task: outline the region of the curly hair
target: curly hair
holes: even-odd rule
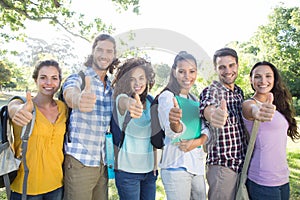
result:
[[[274,74],[274,85],[271,91],[274,95],[274,99],[273,103],[276,107],[276,108],[280,113],[284,115],[289,124],[289,129],[288,127],[287,135],[294,141],[300,138],[300,135],[297,129],[297,124],[295,118],[295,109],[293,106],[292,96],[286,85],[282,79],[279,72],[275,66],[271,63],[266,61],[262,61],[255,64],[252,68],[250,72],[250,77],[252,77],[253,71],[256,67],[263,65],[266,65],[270,67]],[[251,85],[252,89],[255,91],[252,84]]]
[[[146,98],[149,92],[153,86],[155,82],[155,74],[153,69],[151,63],[146,61],[145,59],[141,58],[137,57],[139,58],[131,58],[126,60],[122,65],[117,68],[117,71],[113,81],[112,80],[112,85],[114,88],[114,98],[116,98],[119,94],[123,93],[128,95],[129,96],[133,96],[134,92],[129,83],[130,83],[130,78],[133,70],[137,68],[140,68],[144,70],[146,75],[147,82],[145,91],[140,95],[141,102],[144,103],[146,102]]]
[[[114,44],[114,52],[116,56],[116,44],[115,39],[111,36],[107,34],[100,34],[100,35],[96,37],[92,46],[92,52],[94,52],[95,46],[96,48],[98,42],[107,40]],[[115,58],[112,63],[108,66],[108,70],[110,74],[113,74],[114,69],[117,67],[120,62],[117,58]],[[85,63],[83,64],[87,67],[91,67],[93,62],[94,56],[93,58],[93,53],[89,55]]]

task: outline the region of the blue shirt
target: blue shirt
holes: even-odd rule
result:
[[[72,109],[72,112],[70,116],[70,125],[69,123],[70,138],[71,142],[65,142],[65,148],[66,154],[71,155],[78,160],[84,165],[93,167],[100,166],[100,162],[106,164],[105,145],[105,135],[109,127],[110,120],[112,115],[112,109],[113,103],[112,96],[113,90],[110,81],[106,78],[106,88],[104,88],[104,84],[94,70],[90,67],[88,67],[85,72],[85,75],[91,77],[91,86],[92,90],[96,95],[96,103],[94,108],[92,112],[80,112],[79,109]],[[76,87],[80,89],[82,82],[81,77],[77,74],[72,74],[66,81],[63,86],[63,90],[70,87]]]
[[[122,146],[118,153],[118,163],[117,161],[118,170],[120,170],[132,173],[148,173],[154,169],[154,156],[153,147],[150,141],[151,133],[151,124],[150,107],[151,103],[150,103],[147,98],[146,103],[146,108],[143,112],[142,116],[140,118],[132,119],[129,122],[126,128],[125,133],[124,141]],[[118,109],[117,110],[119,124],[122,128],[126,113],[123,115],[120,114]],[[116,105],[118,105],[119,98],[122,96],[128,96],[124,94],[119,94],[116,100]]]

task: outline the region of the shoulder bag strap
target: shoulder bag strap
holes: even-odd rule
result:
[[[242,182],[239,182],[245,184],[247,177],[248,168],[250,163],[250,162],[254,147],[257,135],[259,126],[261,121],[255,120],[253,124],[251,135],[248,145],[246,155],[244,162],[244,164],[242,170],[240,181]]]

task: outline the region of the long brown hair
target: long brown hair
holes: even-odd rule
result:
[[[266,61],[262,61],[255,64],[252,68],[250,72],[250,77],[252,77],[253,71],[256,67],[263,65],[266,65],[270,67],[274,74],[274,85],[271,91],[274,95],[274,99],[273,103],[276,107],[277,110],[283,115],[284,115],[289,124],[289,129],[288,127],[287,135],[294,141],[300,138],[300,135],[297,129],[297,124],[295,118],[295,109],[293,105],[292,95],[286,86],[286,85],[282,79],[279,72],[275,66],[271,63]],[[251,85],[253,90],[255,91],[252,85],[251,83]]]

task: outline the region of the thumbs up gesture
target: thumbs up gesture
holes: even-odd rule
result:
[[[225,99],[221,99],[220,104],[221,105],[217,108],[212,108],[211,114],[210,123],[213,127],[220,128],[221,128],[226,124],[227,116],[228,118],[228,113],[227,108],[226,101]]]
[[[78,107],[81,112],[89,112],[93,111],[93,109],[95,105],[96,101],[96,97],[95,93],[92,92],[91,85],[91,77],[87,76],[85,78],[85,87],[82,91],[79,96],[78,103]]]
[[[182,117],[182,109],[180,109],[177,101],[175,97],[173,97],[173,101],[174,107],[171,108],[169,114],[169,118],[170,126],[173,131],[179,133],[177,132],[181,132],[183,128],[181,123],[180,122],[180,121]]]
[[[129,111],[132,118],[140,118],[142,116],[143,112],[143,104],[141,102],[139,95],[135,93],[134,96],[134,98],[128,97],[129,98],[128,101],[128,111]]]
[[[271,93],[269,93],[267,97],[267,101],[263,103],[254,109],[253,108],[252,114],[253,112],[253,117],[258,120],[262,122],[269,121],[271,121],[272,120],[275,113],[276,107],[276,106],[272,104],[274,99],[273,94]]]
[[[32,117],[32,112],[34,107],[31,95],[32,94],[28,91],[26,94],[26,101],[24,104],[20,104],[20,101],[18,100],[13,101],[11,104],[12,108],[13,106],[12,110],[15,108],[16,111],[14,113],[11,117],[13,122],[17,125],[20,126],[24,126],[28,124],[31,121]]]

